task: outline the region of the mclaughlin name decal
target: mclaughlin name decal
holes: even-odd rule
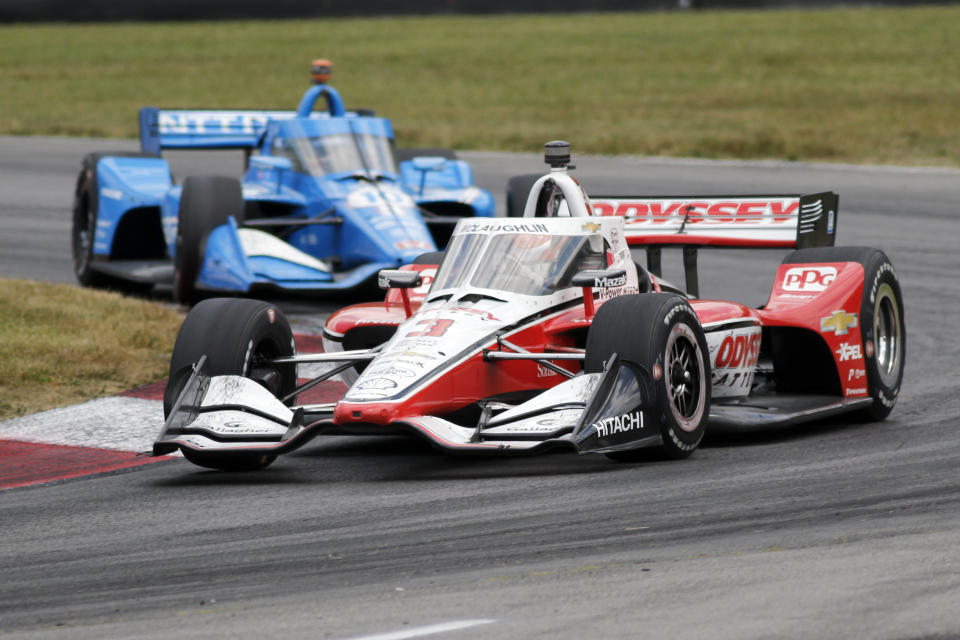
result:
[[[490,224],[475,224],[466,224],[459,232],[460,234],[475,233],[548,233],[548,229],[546,225],[538,223]]]

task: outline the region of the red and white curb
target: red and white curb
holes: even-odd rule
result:
[[[168,459],[143,456],[140,452],[150,451],[164,424],[162,399],[165,384],[163,380],[118,395],[11,419],[0,421],[0,490],[62,480],[130,468]],[[332,380],[319,385],[301,396],[300,402],[333,402],[342,395],[346,387],[342,382]],[[296,334],[298,351],[323,351],[318,336]],[[320,372],[301,368],[300,377],[315,376]]]

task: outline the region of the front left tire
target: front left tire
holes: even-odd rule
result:
[[[164,416],[169,415],[189,376],[189,367],[206,354],[204,373],[211,376],[234,375],[249,378],[259,383],[281,400],[297,387],[296,364],[271,364],[270,359],[295,355],[295,348],[292,330],[284,314],[272,304],[257,300],[233,298],[212,298],[200,302],[190,311],[181,328],[174,346],[170,364],[170,376],[164,396]],[[232,453],[226,454],[209,453],[183,448],[185,458],[201,466],[223,470],[245,470],[265,468],[275,459],[274,455],[257,453],[245,454]]]

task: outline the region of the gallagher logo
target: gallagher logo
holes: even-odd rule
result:
[[[837,269],[829,266],[809,266],[795,267],[788,270],[785,275],[782,284],[782,290],[796,292],[823,292],[834,281],[837,275]]]

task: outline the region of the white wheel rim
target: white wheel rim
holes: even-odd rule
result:
[[[874,330],[875,354],[878,372],[882,384],[889,389],[897,385],[900,373],[903,352],[902,329],[898,304],[892,288],[890,284],[885,283],[878,288],[876,296],[874,315]]]

